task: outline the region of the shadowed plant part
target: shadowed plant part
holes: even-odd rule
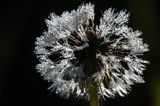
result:
[[[140,58],[144,52],[148,51],[148,45],[143,43],[142,39],[139,36],[142,34],[139,30],[135,31],[127,25],[129,14],[125,11],[121,11],[115,14],[114,9],[111,8],[105,11],[100,21],[99,25],[95,25],[94,18],[94,5],[89,3],[79,6],[77,10],[63,12],[61,16],[51,13],[49,19],[45,20],[49,29],[43,33],[39,38],[38,36],[35,45],[35,53],[39,59],[40,63],[36,67],[39,73],[43,76],[46,81],[53,82],[49,88],[50,89],[62,97],[67,98],[71,95],[77,98],[84,98],[93,101],[93,99],[96,101],[101,98],[105,99],[105,97],[114,98],[116,94],[122,97],[126,95],[134,83],[145,83],[141,76],[145,68],[144,64],[148,62]],[[97,98],[99,98],[95,100],[94,96]]]

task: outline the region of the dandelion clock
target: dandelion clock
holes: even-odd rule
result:
[[[143,42],[142,38],[138,37],[143,33],[139,31],[135,31],[127,25],[128,21],[129,15],[126,11],[121,11],[117,13],[114,12],[114,9],[110,8],[105,11],[100,21],[99,25],[95,25],[94,19],[95,17],[94,9],[94,5],[90,3],[86,4],[79,6],[77,10],[73,10],[70,12],[64,11],[60,17],[52,12],[46,22],[48,29],[39,37],[37,37],[35,44],[35,53],[40,62],[36,68],[43,78],[48,81],[52,83],[49,88],[57,94],[64,98],[69,98],[71,94],[76,98],[82,98],[90,101],[90,106],[99,106],[99,99],[112,98],[118,95],[122,97],[128,94],[130,90],[132,85],[136,83],[144,83],[142,76],[145,66],[144,64],[148,62],[139,58],[144,52],[148,51],[148,45]]]

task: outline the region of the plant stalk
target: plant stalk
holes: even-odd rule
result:
[[[90,82],[89,87],[90,101],[90,106],[99,106],[99,102],[98,93],[98,89],[97,85],[93,85],[93,83],[91,83]]]
[[[90,97],[90,106],[99,106],[99,102],[98,91],[98,84],[97,86],[96,81],[95,83],[91,77],[94,73],[98,72],[97,68],[98,70],[96,56],[95,54],[90,54],[86,60],[86,65],[85,63],[84,70],[86,71],[84,71],[86,75],[90,77],[89,81],[87,87],[88,85],[88,90]]]

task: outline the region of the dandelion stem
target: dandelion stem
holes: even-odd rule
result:
[[[99,106],[98,90],[98,86],[96,82],[95,83],[91,77],[90,77],[88,85],[88,91],[90,95],[90,106]],[[98,70],[97,66],[96,55],[89,55],[89,56],[86,62],[86,68],[85,66],[86,72],[86,74],[89,75],[91,74],[91,76],[93,72],[97,72],[97,68]]]
[[[97,85],[93,85],[93,83],[90,83],[89,87],[90,101],[90,106],[99,106],[99,102],[98,93],[98,89]]]

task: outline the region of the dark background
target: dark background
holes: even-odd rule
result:
[[[48,17],[49,13],[54,12],[59,15],[64,11],[70,11],[73,9],[77,9],[77,7],[83,3],[87,3],[89,0],[85,1],[79,0],[48,0],[33,2],[20,1],[22,2],[5,0],[5,2],[0,2],[0,106],[15,105],[15,106],[19,105],[23,106],[24,105],[32,106],[31,105],[69,106],[87,106],[87,102],[84,100],[79,100],[72,98],[65,100],[47,90],[50,84],[46,80],[45,82],[36,71],[35,66],[39,61],[35,58],[34,49],[34,44],[36,37],[40,36],[43,31],[47,29],[44,21]],[[151,61],[144,73],[145,84],[137,84],[132,86],[132,90],[129,95],[123,97],[117,97],[114,99],[106,99],[106,101],[102,101],[104,106],[160,106],[160,72],[159,68],[160,58],[160,40],[160,30],[159,32],[160,24],[160,0],[99,0],[95,1],[90,1],[95,4],[96,22],[98,23],[102,12],[112,6],[117,11],[124,9],[126,9],[131,13],[129,25],[134,29],[140,29],[143,33],[142,38],[143,36],[144,41],[150,45],[150,52],[145,53],[144,58]]]

